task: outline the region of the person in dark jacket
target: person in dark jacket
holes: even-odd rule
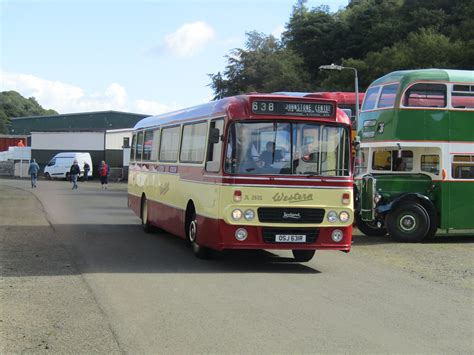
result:
[[[30,174],[31,178],[31,186],[32,188],[36,188],[37,186],[37,180],[39,169],[40,169],[38,164],[37,164],[35,159],[32,159],[31,163],[29,165],[28,173]]]
[[[90,169],[90,167],[88,163],[86,162],[84,162],[83,170],[84,170],[83,180],[84,182],[88,180],[88,176]]]
[[[77,184],[77,180],[80,173],[80,168],[77,161],[78,160],[74,160],[73,164],[70,169],[70,174],[73,185],[72,189],[76,189],[78,188]]]

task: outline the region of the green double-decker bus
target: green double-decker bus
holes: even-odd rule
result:
[[[359,229],[366,235],[375,236],[388,234],[398,240],[408,242],[419,242],[435,235],[439,228],[445,230],[474,230],[474,71],[434,69],[394,71],[374,81],[366,92],[358,124],[359,148],[355,161],[356,219]]]

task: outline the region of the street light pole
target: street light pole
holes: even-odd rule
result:
[[[355,79],[355,96],[356,94],[355,101],[355,118],[357,123],[359,120],[359,99],[358,82],[358,78],[357,69],[353,67],[346,67],[339,65],[332,64],[328,65],[321,65],[318,70],[335,70],[339,71],[346,70],[352,70],[354,71]]]

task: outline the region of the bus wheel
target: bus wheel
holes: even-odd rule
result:
[[[145,233],[151,233],[152,231],[152,226],[149,221],[148,218],[148,205],[147,201],[145,197],[142,198],[141,215],[141,224],[142,228]]]
[[[377,227],[376,223],[372,223],[368,222],[362,220],[359,213],[355,213],[356,224],[357,228],[364,234],[367,236],[374,237],[379,237],[384,236],[388,233],[387,232],[386,228]]]
[[[295,261],[300,262],[307,262],[311,260],[315,254],[315,250],[292,250],[292,251]]]
[[[409,203],[403,203],[390,212],[387,218],[387,229],[389,234],[396,239],[402,242],[421,242],[427,235],[430,228],[430,221],[428,213],[424,207],[417,203],[411,202]]]
[[[193,252],[195,256],[201,259],[208,259],[210,255],[210,250],[207,248],[198,244],[197,240],[198,234],[198,226],[196,218],[196,214],[193,212],[190,216],[188,222],[187,231],[187,235],[188,239],[191,244]]]

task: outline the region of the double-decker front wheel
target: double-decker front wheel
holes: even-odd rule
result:
[[[420,242],[426,238],[430,229],[430,218],[426,209],[420,204],[412,202],[403,203],[390,212],[387,218],[387,229],[389,234],[396,239],[403,242]]]

